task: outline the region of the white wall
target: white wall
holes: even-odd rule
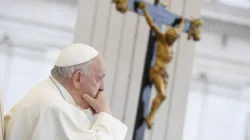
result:
[[[247,120],[249,120],[250,104],[250,97],[249,85],[250,75],[249,76],[250,57],[249,40],[242,39],[235,36],[230,36],[223,43],[222,35],[208,32],[203,32],[203,39],[196,45],[196,55],[193,68],[193,71],[189,94],[187,111],[186,116],[184,134],[183,140],[245,140],[246,136],[250,134],[247,130]],[[200,77],[201,73],[205,74],[205,79]]]
[[[0,68],[1,86],[3,90],[3,98],[4,114],[22,97],[26,94],[31,87],[41,80],[48,77],[49,74],[60,48],[72,43],[74,34],[74,30],[77,14],[77,7],[76,2],[71,4],[70,3],[51,1],[42,1],[23,0],[21,1],[15,0],[1,2],[0,9],[0,61]],[[9,40],[5,41],[3,40],[4,36],[8,36]]]
[[[187,114],[184,135],[183,140],[212,140],[210,139],[217,140],[245,140],[246,132],[246,123],[249,118],[248,114],[250,110],[249,106],[250,106],[249,100],[245,101],[244,99],[226,98],[222,96],[217,93],[210,92],[206,94],[198,90],[194,90],[190,92],[189,96]]]

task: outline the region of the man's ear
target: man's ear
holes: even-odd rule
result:
[[[72,75],[72,80],[73,84],[76,89],[80,89],[80,84],[81,72],[79,70],[75,71]]]

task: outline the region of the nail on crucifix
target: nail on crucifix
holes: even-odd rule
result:
[[[192,39],[195,41],[200,41],[200,27],[202,23],[200,19],[195,19],[191,20],[183,18],[166,9],[165,5],[158,0],[156,0],[154,5],[147,2],[143,2],[139,0],[111,0],[115,4],[118,11],[124,14],[128,11],[132,11],[144,16],[147,22],[151,29],[149,39],[147,51],[141,88],[136,119],[133,140],[143,140],[145,130],[146,126],[150,129],[152,128],[153,120],[155,114],[166,97],[167,88],[168,84],[168,75],[166,71],[168,65],[171,61],[173,56],[173,46],[175,42],[179,37],[182,32],[188,33],[188,40]],[[156,87],[157,95],[154,99],[151,107],[149,113],[148,113],[150,98],[152,84]],[[165,32],[161,32],[161,27],[164,25],[167,25],[171,27]]]

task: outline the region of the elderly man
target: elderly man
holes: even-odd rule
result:
[[[111,111],[103,94],[104,86],[103,79],[105,75],[105,71],[103,59],[95,49],[85,44],[74,44],[61,51],[57,59],[54,67],[51,71],[51,76],[46,80],[41,82],[32,89],[20,102],[15,105],[5,117],[5,140],[124,140],[127,129],[125,125],[111,115]],[[83,110],[91,109],[92,113],[97,116],[95,122],[92,127]]]

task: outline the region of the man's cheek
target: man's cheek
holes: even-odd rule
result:
[[[98,91],[97,89],[94,93],[94,98],[96,98],[98,93]]]
[[[97,90],[95,89],[90,89],[90,95],[92,98],[96,98],[97,94]]]

